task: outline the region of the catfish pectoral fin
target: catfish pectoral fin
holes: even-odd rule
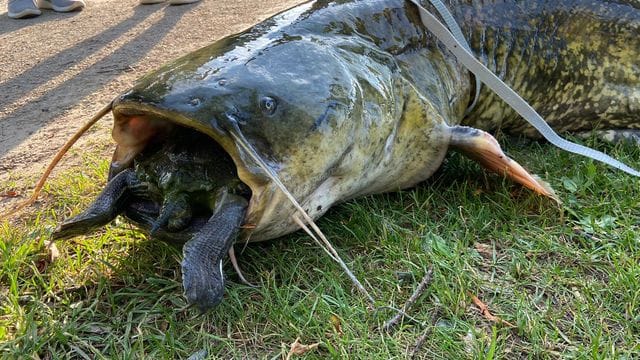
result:
[[[226,194],[220,199],[216,210],[209,220],[198,232],[195,236],[184,245],[182,268],[184,293],[189,303],[195,305],[203,311],[210,309],[221,302],[224,294],[224,276],[222,270],[222,261],[228,250],[233,244],[239,231],[245,215],[248,202],[241,196]]]
[[[129,188],[132,184],[137,183],[137,179],[133,170],[129,169],[120,173],[109,181],[101,193],[87,209],[78,215],[72,218],[67,220],[56,229],[52,235],[52,239],[63,239],[87,233],[91,230],[107,224],[111,221],[124,210],[129,199]]]
[[[548,197],[558,202],[560,202],[551,186],[536,176],[529,173],[519,164],[505,155],[496,139],[487,132],[474,128],[462,126],[456,126],[451,129],[451,145],[455,148],[461,151],[470,158],[476,161],[484,167],[491,171],[507,177],[540,194]]]

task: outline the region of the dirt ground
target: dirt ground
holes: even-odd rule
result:
[[[213,42],[223,37],[240,31],[276,13],[303,1],[300,0],[235,0],[231,1],[205,0],[192,5],[170,6],[165,3],[154,5],[139,5],[137,0],[85,0],[88,6],[82,11],[64,14],[44,9],[42,15],[29,19],[14,20],[7,16],[7,0],[0,1],[0,180],[19,179],[39,174],[68,137],[109,101],[132,85],[137,78],[169,61]],[[105,154],[110,151],[110,132],[112,117],[101,120],[101,124],[76,146],[80,148],[102,144]],[[62,167],[73,165],[73,159],[68,159]]]

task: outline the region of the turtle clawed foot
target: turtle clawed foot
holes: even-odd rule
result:
[[[223,298],[224,292],[224,280],[222,270],[222,261],[220,261],[218,266],[202,266],[185,262],[182,265],[184,294],[189,304],[196,306],[200,311],[205,312],[220,304]]]
[[[136,181],[135,175],[130,168],[121,172],[108,182],[102,192],[84,212],[66,221],[57,228],[52,235],[53,239],[63,239],[78,235],[84,234],[95,228],[105,225],[111,221],[124,210],[129,201],[130,185]]]
[[[130,185],[129,189],[133,195],[139,198],[144,200],[148,200],[150,199],[149,192],[150,188],[148,183],[139,181],[136,181]]]
[[[214,213],[206,223],[191,240],[187,241],[183,247],[183,254],[182,269],[184,293],[189,303],[195,305],[203,311],[208,310],[217,305],[222,301],[224,293],[224,278],[222,264],[225,255],[234,242],[238,233],[246,211],[247,202],[244,198],[233,195],[222,196]]]
[[[173,194],[168,194],[165,199],[159,215],[152,225],[151,234],[154,235],[161,227],[166,227],[168,231],[175,232],[183,229],[188,225],[192,218],[192,209],[190,203],[189,195],[186,193],[177,193]]]
[[[83,216],[83,217],[78,216],[70,219],[65,222],[61,224],[56,228],[52,234],[52,240],[61,240],[66,239],[83,234],[87,233],[92,228],[100,226],[103,221],[96,220],[95,221],[96,217]],[[85,213],[80,215],[86,215]]]

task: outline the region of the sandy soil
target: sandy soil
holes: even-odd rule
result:
[[[87,6],[83,11],[71,13],[58,13],[45,9],[40,17],[17,20],[8,18],[6,11],[7,0],[0,0],[0,127],[0,181],[31,176],[40,172],[69,136],[109,101],[132,85],[136,79],[160,65],[230,34],[238,32],[276,13],[303,1],[300,0],[235,0],[231,1],[205,0],[195,4],[179,6],[157,5],[139,5],[137,0],[87,0]],[[111,117],[109,116],[78,145],[80,149],[90,146],[101,146],[106,155],[111,149],[110,140]],[[63,167],[73,165],[73,159],[68,159]]]

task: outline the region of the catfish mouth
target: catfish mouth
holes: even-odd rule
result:
[[[113,106],[114,121],[113,137],[117,144],[109,171],[109,181],[125,170],[133,170],[147,193],[135,193],[122,214],[141,228],[150,231],[152,236],[166,241],[183,243],[189,240],[204,226],[215,211],[216,201],[222,191],[241,196],[249,201],[252,195],[251,185],[239,178],[238,157],[232,142],[221,130],[215,130],[181,114],[138,103],[120,103]],[[185,208],[189,211],[188,216],[177,215]]]

